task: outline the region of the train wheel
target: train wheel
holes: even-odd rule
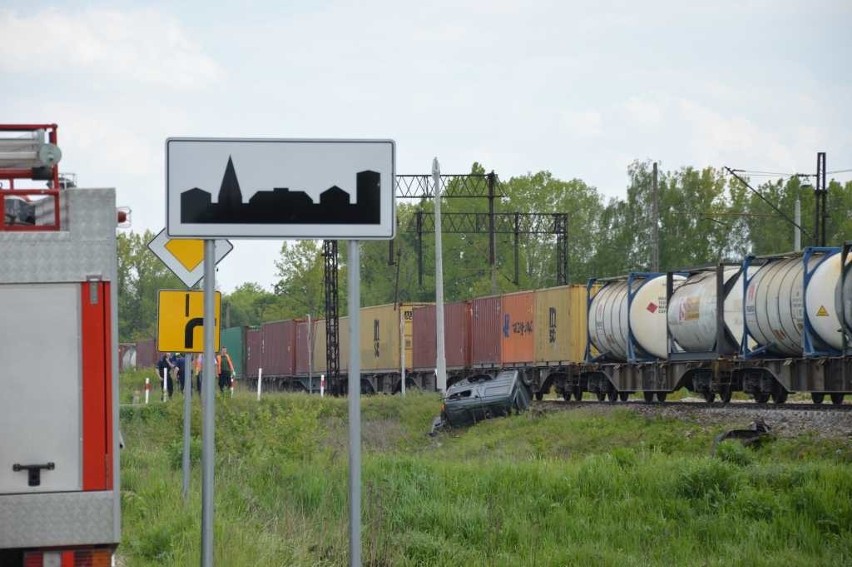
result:
[[[627,402],[628,399],[630,394],[628,393],[630,392],[621,392],[620,391],[619,396],[620,401],[625,402]]]
[[[819,405],[823,403],[824,399],[824,393],[812,393],[811,396],[813,403]]]
[[[602,391],[597,391],[596,394],[597,399],[600,403],[601,402],[605,401],[606,397],[606,393]]]
[[[730,386],[723,386],[720,395],[720,399],[723,403],[728,404],[731,400],[732,394]]]
[[[574,387],[573,395],[574,395],[575,400],[579,402],[583,400],[583,396],[584,394],[580,386],[579,385]]]
[[[833,405],[842,405],[843,403],[844,398],[844,394],[842,393],[834,393],[830,395],[831,399]]]
[[[665,402],[667,397],[667,392],[657,392],[656,395],[658,401],[661,402]]]
[[[654,400],[654,392],[646,391],[643,392],[644,401],[647,403],[652,403]]]
[[[611,403],[615,403],[618,399],[618,394],[619,393],[614,390],[610,390],[607,394],[608,399]]]
[[[544,396],[544,394],[542,391],[538,391],[535,393],[535,397],[537,401],[542,401]]]
[[[784,404],[787,400],[788,396],[788,392],[782,389],[772,395],[773,402],[776,404]]]
[[[571,400],[571,390],[569,389],[563,389],[562,395],[563,399],[563,400],[567,402]]]
[[[712,403],[714,402],[716,397],[716,393],[711,391],[705,391],[704,393],[703,391],[703,396],[704,400],[708,403]]]
[[[767,393],[759,392],[761,393],[756,393],[754,394],[754,398],[755,402],[763,404],[768,402],[770,395]]]

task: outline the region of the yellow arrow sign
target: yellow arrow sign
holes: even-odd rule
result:
[[[160,290],[158,297],[158,324],[157,347],[160,352],[203,352],[204,348],[203,340],[204,318],[204,292],[197,291]],[[221,292],[215,292],[214,305],[214,350],[219,351],[221,300]]]

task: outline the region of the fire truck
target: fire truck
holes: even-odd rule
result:
[[[0,125],[0,355],[0,541],[0,565],[33,567],[110,566],[120,535],[117,333],[117,274],[116,225],[122,220],[116,208],[114,189],[85,189],[69,186],[59,174],[56,124]],[[20,188],[22,182],[42,187]]]

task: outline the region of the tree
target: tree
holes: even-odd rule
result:
[[[250,282],[241,285],[231,293],[223,297],[224,323],[223,327],[230,326],[256,326],[274,316],[274,308],[278,300],[274,294],[264,289],[256,283]]]
[[[293,242],[286,242],[282,245],[280,258],[275,261],[277,276],[281,278],[275,285],[276,305],[265,317],[272,315],[279,319],[302,317],[308,314],[322,314],[324,310],[324,287],[323,282],[324,266],[320,242],[312,240],[301,240]]]
[[[154,337],[156,336],[158,290],[163,289],[182,289],[186,287],[146,246],[155,236],[151,231],[147,230],[141,234],[132,232],[119,234],[117,238],[119,329],[119,340],[125,342]]]

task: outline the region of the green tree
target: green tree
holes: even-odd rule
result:
[[[183,283],[146,246],[155,236],[151,231],[147,230],[141,234],[132,232],[120,233],[117,238],[118,270],[119,341],[130,342],[156,336],[158,291],[162,289],[185,289]]]
[[[232,292],[223,297],[224,322],[222,326],[255,326],[274,317],[275,309],[278,299],[274,294],[264,289],[257,283],[249,282],[241,285]]]
[[[279,259],[275,261],[277,275],[280,279],[275,285],[276,304],[264,316],[264,320],[302,317],[309,314],[315,315],[324,313],[324,292],[323,279],[324,267],[321,241],[307,240],[300,240],[293,242],[284,242]]]

